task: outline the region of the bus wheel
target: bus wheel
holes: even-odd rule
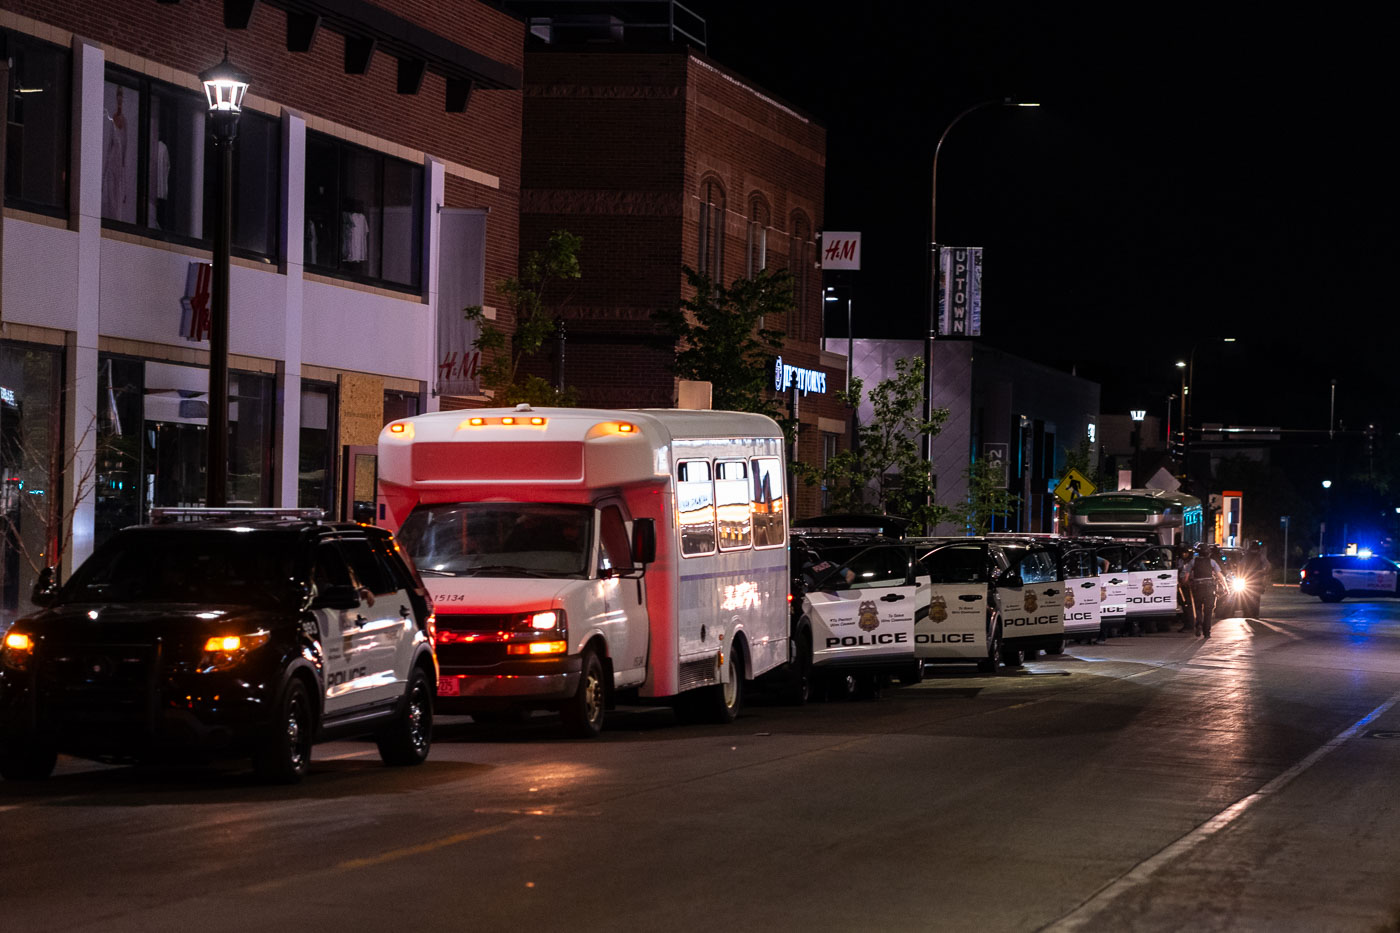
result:
[[[581,660],[581,674],[579,686],[574,696],[567,701],[561,710],[566,732],[572,736],[580,738],[594,738],[601,734],[604,722],[606,693],[603,666],[596,653],[591,649],[586,649]]]

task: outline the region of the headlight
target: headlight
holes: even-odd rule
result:
[[[217,671],[231,669],[243,663],[249,653],[266,643],[270,637],[270,633],[266,631],[258,631],[250,634],[218,636],[207,638],[199,666],[203,672]]]
[[[25,633],[10,631],[4,638],[3,646],[0,650],[0,662],[5,667],[20,671],[27,670],[32,657],[35,643],[32,637]]]
[[[514,619],[505,635],[508,655],[523,655],[530,656],[564,654],[568,653],[567,626],[564,610],[544,610],[524,613]]]
[[[1247,582],[1243,577],[1235,576],[1230,580],[1230,588],[1232,592],[1237,594],[1245,592],[1248,586]]]

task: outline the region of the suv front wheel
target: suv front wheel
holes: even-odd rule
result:
[[[381,759],[385,764],[393,766],[410,766],[422,764],[427,758],[430,750],[433,719],[433,692],[428,679],[421,667],[414,667],[408,681],[402,708],[396,715],[393,723],[375,738]]]
[[[1333,579],[1326,583],[1320,595],[1321,601],[1329,603],[1336,603],[1343,600],[1345,593],[1345,589],[1337,580]]]

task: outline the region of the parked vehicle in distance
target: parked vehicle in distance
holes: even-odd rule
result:
[[[536,708],[559,712],[574,736],[597,736],[619,695],[667,700],[681,718],[729,722],[739,714],[745,682],[787,663],[790,657],[784,440],[780,426],[765,416],[747,413],[683,410],[534,409],[523,404],[515,408],[436,412],[394,421],[379,434],[379,477],[385,523],[396,530],[425,578],[437,610],[440,708],[486,721],[510,720]]]
[[[389,531],[347,523],[322,523],[316,510],[231,509],[156,510],[157,524],[123,528],[96,550],[60,587],[51,568],[42,573],[33,600],[42,610],[17,621],[4,638],[0,659],[0,772],[6,779],[42,779],[52,772],[58,752],[110,762],[144,762],[173,757],[251,758],[259,776],[277,782],[297,782],[308,772],[313,742],[354,735],[373,736],[385,764],[417,765],[429,756],[437,671],[432,642],[433,617],[425,588]]]
[[[1306,595],[1316,596],[1324,602],[1338,602],[1347,596],[1361,596],[1384,597],[1400,595],[1400,566],[1388,559],[1373,555],[1365,556],[1359,555],[1326,555],[1310,558],[1303,567],[1300,576],[1299,591]]]

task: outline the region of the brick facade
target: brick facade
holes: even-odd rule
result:
[[[791,269],[800,277],[797,308],[789,321],[766,323],[785,329],[784,362],[828,373],[829,392],[801,398],[798,457],[819,464],[825,433],[839,435],[844,448],[849,414],[831,393],[844,382],[844,364],[820,352],[822,305],[815,233],[821,230],[825,163],[825,129],[696,53],[679,47],[662,51],[533,49],[526,54],[521,213],[521,253],[542,246],[552,230],[565,229],[582,237],[582,280],[573,285],[566,309],[565,379],[580,390],[582,403],[601,407],[674,406],[673,347],[649,320],[653,309],[676,306],[687,293],[682,265],[700,266],[701,184],[717,182],[725,198],[722,275],[727,282],[746,274],[751,203],[766,233],[767,267]],[[817,490],[794,489],[795,514],[814,514],[821,506]]]

